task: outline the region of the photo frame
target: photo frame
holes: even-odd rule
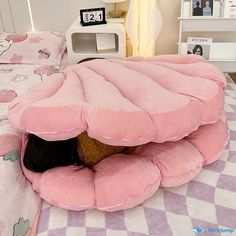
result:
[[[209,60],[210,56],[210,50],[212,45],[213,39],[214,38],[208,38],[192,37],[188,37],[187,44],[187,54],[193,54],[198,55],[203,57],[207,60]]]
[[[214,16],[214,12],[215,0],[191,0],[191,17],[212,17]]]
[[[105,8],[103,7],[101,8],[83,9],[80,10],[80,14],[81,24],[83,26],[88,26],[92,25],[105,24],[107,23],[105,17]]]
[[[236,18],[236,0],[224,0],[223,13],[223,17],[226,18]]]

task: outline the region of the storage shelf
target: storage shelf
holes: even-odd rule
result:
[[[187,54],[187,48],[186,37],[192,37],[194,31],[194,37],[205,37],[202,35],[206,34],[205,38],[213,38],[213,43],[211,45],[209,58],[208,62],[215,65],[224,72],[236,72],[236,43],[235,37],[231,39],[231,42],[221,42],[224,41],[222,36],[220,42],[216,42],[212,36],[214,35],[214,32],[221,32],[223,36],[228,34],[236,33],[236,18],[226,18],[222,17],[222,0],[218,0],[214,1],[213,16],[192,16],[192,9],[191,0],[181,0],[181,13],[179,18],[180,24],[179,33],[178,50],[179,54]],[[196,32],[203,32],[197,36]]]
[[[209,63],[213,64],[218,67],[221,71],[226,72],[234,72],[236,71],[235,67],[236,69],[236,60],[228,60],[222,61],[218,60],[220,61],[216,60],[209,60]]]
[[[223,18],[215,17],[217,18],[211,17],[208,18],[204,17],[201,17],[197,18],[179,18],[179,20],[182,20],[182,28],[184,32],[196,32],[194,31],[203,32],[228,32],[232,32],[236,30],[236,19],[228,18]]]
[[[209,60],[206,60],[209,62],[215,65],[225,72],[235,72],[236,70],[236,43],[213,43],[211,46]],[[185,42],[186,43],[181,43],[180,52],[180,54],[187,54],[187,48],[188,44]]]
[[[236,62],[236,58],[235,60],[227,60],[229,59],[224,60],[220,60],[218,59],[219,60],[215,59],[211,59],[206,61],[213,62],[227,62],[225,63],[230,62]],[[235,70],[236,70],[236,69],[235,68]]]
[[[98,53],[97,51],[96,44],[96,34],[89,33],[75,33],[71,35],[72,41],[72,49],[74,53],[81,54],[103,54],[106,52],[102,53]],[[111,54],[118,53],[119,48],[118,45],[118,37],[115,33],[116,43],[116,49],[112,52],[108,52]]]
[[[209,60],[214,61],[235,61],[236,59],[236,43],[212,43],[210,50],[210,53]],[[183,54],[187,54],[187,45],[189,45],[185,42],[186,43],[181,43],[181,48],[180,53]],[[236,71],[236,68],[235,69]]]
[[[194,17],[184,18],[178,17],[179,20],[191,20],[198,21],[202,20],[206,21],[204,20],[211,21],[211,20],[218,21],[230,21],[228,22],[232,21],[231,22],[236,20],[236,18],[231,18],[215,17]]]

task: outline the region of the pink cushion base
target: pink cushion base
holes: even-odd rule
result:
[[[113,155],[103,160],[91,169],[86,168],[79,166],[60,167],[49,170],[41,174],[32,172],[26,169],[22,166],[25,176],[32,182],[33,187],[40,195],[44,199],[48,202],[56,206],[72,210],[79,210],[95,208],[106,211],[115,211],[134,207],[153,195],[158,190],[159,186],[166,187],[175,187],[183,184],[194,178],[200,171],[203,165],[211,163],[218,159],[223,150],[228,138],[227,127],[224,121],[220,120],[216,124],[200,126],[199,129],[184,139],[174,142],[166,142],[161,144],[155,143],[150,143],[137,147],[132,155],[119,154]],[[27,140],[27,135],[24,135],[22,144],[21,161],[23,156]]]

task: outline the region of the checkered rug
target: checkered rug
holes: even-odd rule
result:
[[[230,133],[230,140],[221,159],[212,164],[204,167],[200,174],[192,181],[182,186],[174,188],[159,189],[154,196],[140,205],[132,209],[110,213],[103,212],[96,210],[88,210],[79,212],[62,210],[44,203],[38,227],[38,236],[187,236],[202,235],[207,236],[232,235],[236,235],[236,86],[227,74],[228,85],[226,91],[225,109],[227,113]]]

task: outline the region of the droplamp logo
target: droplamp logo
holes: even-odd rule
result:
[[[199,234],[206,232],[207,231],[203,228],[199,227],[194,227],[193,230],[194,233]]]
[[[203,234],[207,232],[210,233],[232,233],[236,230],[228,228],[205,228],[199,227],[195,227],[191,229],[193,230],[193,232],[197,234]]]

